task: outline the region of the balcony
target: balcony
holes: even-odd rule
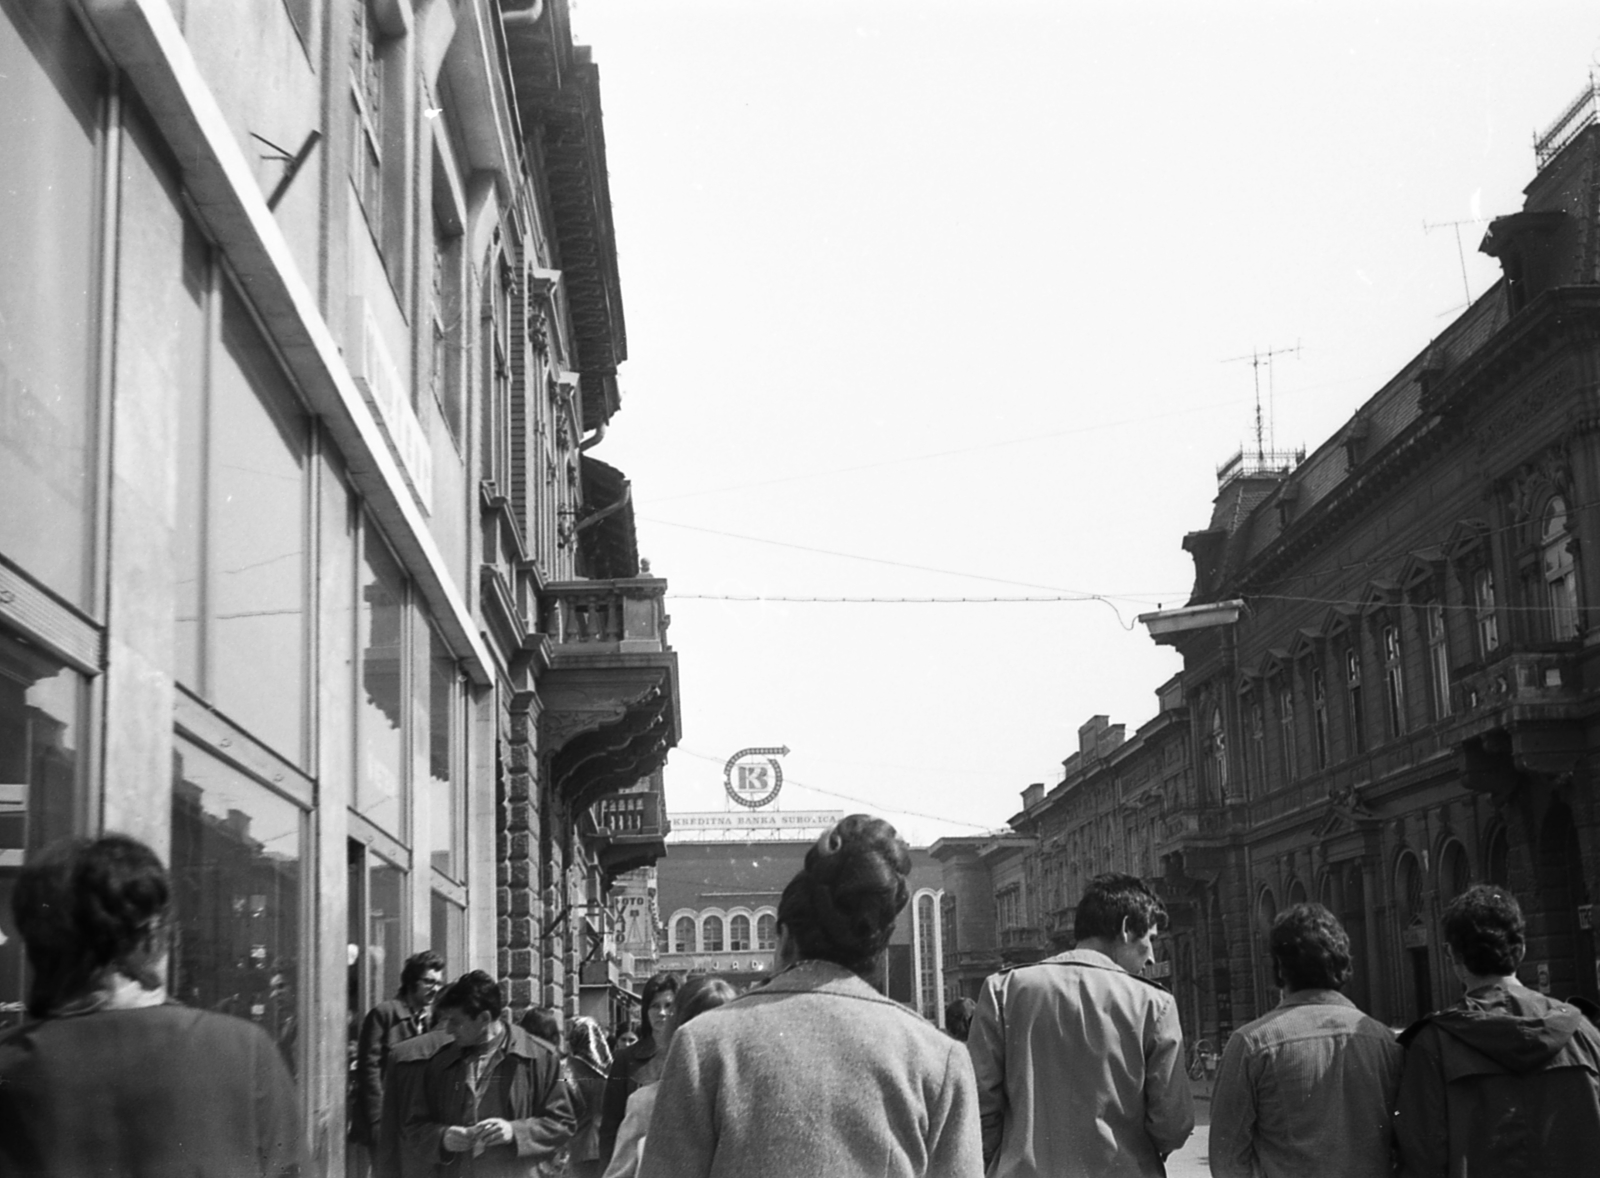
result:
[[[557,582],[546,586],[541,596],[541,633],[549,645],[549,667],[538,680],[540,752],[549,759],[551,780],[559,796],[576,812],[609,795],[629,790],[661,768],[682,731],[676,655],[666,643],[665,580],[649,576],[604,580]]]
[[[596,829],[590,840],[601,868],[610,879],[635,868],[653,865],[666,854],[665,838],[670,826],[666,817],[660,772],[640,784],[642,788],[603,798],[591,808]]]

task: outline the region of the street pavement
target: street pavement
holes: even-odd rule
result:
[[[1168,1178],[1211,1178],[1207,1157],[1209,1137],[1210,1095],[1211,1084],[1209,1080],[1191,1081],[1195,1100],[1196,1128],[1184,1146],[1167,1159],[1166,1166]]]

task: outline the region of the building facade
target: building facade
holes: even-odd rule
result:
[[[321,1173],[342,1173],[348,1035],[363,1011],[395,990],[404,957],[431,945],[455,974],[475,966],[498,972],[518,1008],[540,1000],[576,1013],[591,947],[617,955],[607,895],[616,873],[646,864],[664,831],[609,826],[601,799],[626,789],[660,820],[660,767],[678,732],[680,704],[660,581],[639,561],[626,478],[590,454],[618,409],[617,369],[627,354],[595,64],[570,38],[564,0],[281,0],[243,5],[154,0],[13,0],[0,9],[0,141],[10,177],[0,196],[0,728],[0,926],[18,867],[60,835],[126,831],[157,847],[173,871],[178,932],[170,983],[179,999],[260,1021],[278,1041],[300,1084],[310,1145]],[[25,971],[14,927],[0,943],[0,1022],[18,1018]]]

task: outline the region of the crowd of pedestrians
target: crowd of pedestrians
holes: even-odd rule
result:
[[[1077,906],[1074,949],[988,978],[979,998],[952,1001],[944,1033],[873,986],[907,894],[908,849],[886,822],[858,814],[842,821],[811,848],[779,901],[777,973],[741,996],[721,978],[656,976],[645,988],[639,1038],[614,1051],[596,1022],[536,1007],[514,1025],[496,979],[475,969],[444,985],[444,961],[427,951],[406,961],[397,994],[365,1015],[351,1067],[351,1174],[393,1178],[678,1178],[721,1176],[1159,1176],[1196,1124],[1176,1006],[1168,991],[1145,977],[1166,912],[1142,880],[1118,873],[1095,877]],[[1216,1178],[1463,1178],[1591,1173],[1600,1155],[1600,1033],[1582,1008],[1532,991],[1516,978],[1527,946],[1522,913],[1505,888],[1478,885],[1457,896],[1442,914],[1443,946],[1464,994],[1399,1035],[1362,1012],[1341,992],[1352,973],[1349,936],[1322,905],[1299,903],[1276,917],[1266,945],[1282,997],[1277,1007],[1229,1036],[1212,1092],[1209,1163]],[[0,1039],[0,1175],[176,1175],[282,1178],[311,1172],[295,1085],[273,1040],[252,1022],[171,1002],[164,989],[172,934],[170,882],[157,856],[138,841],[114,835],[55,844],[20,871],[12,903],[31,969],[27,1023]]]

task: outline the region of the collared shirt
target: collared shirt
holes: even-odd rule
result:
[[[1380,1178],[1392,1174],[1392,1115],[1404,1052],[1390,1029],[1362,1013],[1348,998],[1334,990],[1300,990],[1285,995],[1277,1008],[1234,1033],[1224,1051],[1212,1098],[1209,1162],[1215,1178]]]
[[[1163,1158],[1184,1144],[1194,1125],[1192,1093],[1182,1066],[1182,1036],[1174,997],[1160,986],[1130,974],[1104,953],[1079,948],[1028,966],[992,975],[984,984],[968,1042],[976,1077],[988,1178],[1156,1178],[1164,1173]]]

